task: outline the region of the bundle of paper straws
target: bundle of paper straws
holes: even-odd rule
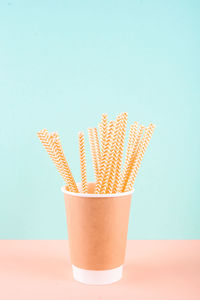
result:
[[[89,128],[88,133],[95,178],[96,179],[95,194],[110,194],[127,192],[132,190],[139,169],[145,152],[147,148],[156,125],[150,124],[146,128],[142,125],[138,126],[138,122],[134,122],[130,127],[127,147],[123,169],[122,168],[123,154],[124,148],[128,113],[120,113],[115,120],[108,121],[108,117],[107,114],[102,114],[102,118],[99,124],[100,143],[99,140],[97,128]],[[53,161],[66,184],[66,190],[73,192],[78,193],[79,191],[65,156],[63,150],[58,133],[54,132],[49,134],[47,130],[43,129],[37,133],[38,136],[44,147]],[[86,155],[85,154],[85,142],[84,133],[80,132],[78,136],[79,140],[80,163],[82,186],[82,193],[87,193]]]

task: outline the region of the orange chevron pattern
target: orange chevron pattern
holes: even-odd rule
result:
[[[58,150],[58,146],[55,142],[55,133],[50,135],[46,129],[40,130],[37,134],[44,147],[49,155],[56,166],[60,174],[63,178],[67,186],[70,190],[74,192],[78,192],[78,190],[70,170],[66,160],[65,158],[61,156]]]
[[[50,141],[50,137],[48,132],[45,128],[37,133],[38,137],[43,145],[45,149],[54,163],[60,174],[64,180],[66,184],[68,184],[67,179],[60,164],[60,161],[55,152],[52,146],[52,142]]]
[[[127,148],[124,165],[123,171],[120,176],[120,180],[119,185],[117,189],[118,192],[120,192],[123,190],[123,186],[127,179],[128,175],[128,169],[129,163],[131,159],[131,155],[135,145],[137,136],[137,132],[138,122],[133,122],[135,123],[130,126],[130,131],[128,141]]]
[[[99,171],[101,160],[101,153],[99,140],[98,135],[97,128],[93,128],[94,139],[95,149],[97,160],[98,169]]]
[[[100,192],[102,187],[103,179],[105,174],[106,168],[108,161],[108,157],[111,145],[112,135],[113,133],[114,121],[110,121],[108,127],[108,133],[104,144],[104,140],[103,139],[102,150],[102,157],[101,162],[98,179],[96,185],[95,194],[101,193]]]
[[[88,131],[89,141],[90,145],[90,149],[92,158],[94,173],[96,181],[97,181],[98,177],[99,169],[98,165],[97,154],[95,144],[94,132],[93,128],[89,128]]]
[[[105,172],[103,178],[102,187],[101,185],[100,193],[104,194],[106,191],[108,183],[110,172],[112,162],[113,154],[114,135],[115,127],[116,123],[114,121],[110,121],[114,123],[110,124],[113,126],[112,131],[111,137],[109,145],[107,152],[107,160],[105,164]]]
[[[79,146],[80,162],[81,175],[82,183],[82,189],[83,193],[87,193],[87,183],[86,166],[86,160],[85,149],[84,138],[84,134],[85,133],[81,132],[79,134]]]
[[[102,114],[102,119],[100,123],[99,124],[100,139],[101,141],[101,151],[102,153],[105,146],[106,139],[107,133],[108,119],[108,115],[106,114]]]
[[[115,172],[117,163],[117,159],[118,155],[120,141],[121,125],[121,115],[122,114],[118,115],[115,122],[115,126],[113,140],[112,157],[111,167],[110,169],[108,182],[107,186],[106,193],[112,193],[115,176]]]
[[[133,187],[135,180],[136,177],[140,167],[141,163],[142,160],[145,152],[147,148],[153,133],[154,129],[155,129],[155,125],[151,124],[147,127],[146,133],[142,142],[140,150],[138,151],[136,159],[134,165],[133,163],[133,167],[125,189],[125,193],[126,191],[130,191]]]
[[[118,155],[116,169],[115,175],[115,179],[113,187],[113,191],[111,192],[115,193],[117,192],[117,188],[119,183],[120,177],[121,168],[122,164],[123,153],[124,147],[125,138],[127,122],[128,115],[127,113],[123,113],[122,115],[121,124],[121,135],[120,139]]]
[[[138,126],[138,122],[134,122],[130,127],[130,129],[127,146],[123,170],[121,171],[122,167],[123,155],[126,132],[128,113],[122,113],[117,116],[115,121],[108,121],[108,114],[102,114],[101,120],[99,127],[100,138],[101,144],[99,141],[97,128],[89,128],[88,133],[94,172],[96,181],[94,194],[108,194],[128,192],[132,190],[145,152],[147,148],[155,128],[155,125],[151,123],[146,129],[143,125]],[[66,184],[66,188],[68,191],[78,193],[79,191],[65,156],[58,133],[54,132],[49,134],[46,129],[42,129],[37,133],[38,137],[49,155]],[[79,145],[82,192],[87,194],[87,175],[86,164],[85,141],[85,137],[83,131],[78,134]]]
[[[130,158],[127,166],[126,171],[124,175],[123,183],[119,184],[122,186],[120,190],[123,192],[125,188],[133,166],[138,149],[140,143],[145,127],[142,125],[141,125],[137,134],[136,135],[135,141]]]
[[[60,140],[58,133],[55,133],[55,132],[50,135],[53,137],[53,142],[55,150],[61,162],[61,165],[64,173],[67,179],[68,184],[71,191],[76,192],[74,193],[78,192],[78,188],[77,187],[73,176],[70,169],[67,161],[64,154]]]

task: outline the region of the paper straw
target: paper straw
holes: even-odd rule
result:
[[[121,172],[127,123],[128,113],[122,113],[116,117],[116,121],[112,121],[108,122],[108,118],[107,114],[102,114],[100,123],[99,124],[100,144],[99,140],[97,128],[89,128],[88,131],[90,147],[93,165],[94,173],[96,181],[94,194],[110,194],[121,193],[129,191],[132,189],[145,152],[152,136],[155,127],[152,123],[146,128],[142,125],[138,129],[138,123],[136,122],[130,126],[130,129],[126,152],[123,169]],[[79,192],[76,183],[72,174],[65,156],[63,150],[58,133],[54,132],[50,134],[44,129],[37,133],[38,136],[43,145],[66,184],[66,190],[77,193]],[[82,192],[87,194],[87,185],[86,162],[84,132],[78,133],[79,141],[80,163],[82,186]]]
[[[93,165],[94,173],[96,181],[97,181],[98,177],[98,174],[99,170],[98,165],[97,154],[95,145],[94,132],[93,128],[89,128],[88,131],[89,140],[91,153]]]
[[[98,169],[99,171],[101,160],[101,154],[99,140],[98,135],[97,128],[93,128],[94,135],[94,139],[95,149],[97,160]]]
[[[116,119],[115,123],[115,127],[113,137],[112,157],[112,159],[110,171],[109,178],[107,186],[106,193],[112,194],[110,193],[112,193],[115,176],[115,173],[117,161],[119,148],[120,140],[121,126],[121,122],[122,114],[119,114]]]
[[[48,131],[46,129],[42,129],[37,133],[38,137],[43,145],[45,149],[49,155],[56,167],[58,171],[64,180],[67,186],[69,186],[67,178],[64,172],[62,167],[61,162],[57,154],[54,150],[52,146],[52,142],[50,141],[50,137]]]
[[[59,157],[60,161],[61,159],[61,164],[65,175],[67,179],[69,187],[70,187],[70,191],[77,193],[78,193],[78,189],[75,181],[69,166],[66,158],[64,154],[64,153],[58,133],[55,132],[50,135],[53,137],[53,146],[55,151]]]
[[[113,187],[113,193],[116,193],[120,178],[120,176],[122,161],[123,155],[124,145],[126,130],[127,121],[128,115],[127,113],[123,113],[122,115],[121,126],[121,136],[119,146],[119,148],[117,162],[115,175],[115,179]]]
[[[103,149],[105,145],[106,138],[107,132],[108,116],[107,114],[102,114],[102,118],[100,123],[99,124],[100,139],[101,141],[101,152],[103,152]]]
[[[143,141],[141,140],[144,133],[145,127],[142,125],[140,125],[136,139],[135,145],[134,145],[133,149],[128,166],[124,177],[125,177],[124,183],[121,192],[124,192],[129,178],[133,168],[134,163],[136,159],[137,154],[139,149],[140,143]]]
[[[133,154],[132,152],[133,158],[135,154],[136,155],[139,148],[140,142],[141,142],[141,138],[143,137],[145,129],[145,126],[141,125],[140,125],[138,133],[136,140],[135,147],[134,145]]]
[[[113,146],[114,136],[113,134],[115,130],[115,125],[117,124],[113,121],[112,120],[113,124],[112,135],[111,137],[109,146],[107,152],[107,160],[105,164],[105,172],[103,178],[102,185],[100,191],[101,195],[102,194],[106,193],[106,191],[109,179],[110,171],[112,163],[113,157]]]
[[[142,143],[140,149],[137,154],[136,161],[135,161],[129,178],[125,189],[125,193],[126,191],[130,191],[133,187],[135,180],[141,164],[141,162],[143,158],[145,152],[147,148],[153,133],[154,129],[155,129],[155,125],[151,124],[148,127],[146,132]]]
[[[87,193],[87,184],[86,167],[86,158],[85,151],[84,138],[84,134],[83,132],[79,132],[79,145],[80,161],[81,176],[82,182],[82,189],[83,193]]]
[[[135,123],[130,126],[129,138],[128,139],[127,150],[126,152],[124,165],[123,170],[121,173],[120,178],[119,185],[117,189],[118,192],[122,192],[124,183],[126,180],[127,171],[131,157],[132,152],[135,144],[136,143],[137,131],[138,124],[137,122],[133,122]]]
[[[106,169],[109,152],[110,146],[112,145],[110,145],[112,137],[114,122],[112,121],[110,121],[108,127],[108,133],[105,142],[105,144],[103,140],[102,155],[101,163],[100,167],[98,179],[96,184],[95,193],[95,194],[99,194],[102,187],[103,180]]]
[[[136,155],[137,153],[141,138],[143,134],[145,128],[142,124],[139,128],[138,132],[136,132],[136,134],[134,138],[132,150],[130,153],[129,159],[128,160],[125,164],[123,172],[123,178],[118,188],[118,192],[124,192],[124,190],[131,172],[133,164],[135,160]]]
[[[130,126],[130,131],[128,141],[126,154],[125,159],[125,165],[129,159],[131,154],[136,141],[137,134],[138,122],[133,122],[135,123]]]

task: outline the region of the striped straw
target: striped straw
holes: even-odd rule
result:
[[[125,157],[124,168],[123,167],[123,172],[121,172],[121,174],[118,189],[117,187],[117,192],[121,192],[123,189],[124,182],[126,181],[127,171],[131,157],[132,152],[135,144],[136,143],[137,131],[138,124],[137,122],[133,122],[135,123],[130,126],[130,131],[128,140],[127,149]]]
[[[127,121],[128,115],[127,113],[123,113],[122,115],[121,124],[121,135],[120,139],[118,155],[116,169],[115,175],[115,179],[113,187],[113,193],[116,193],[120,178],[120,175],[122,163],[123,154],[125,138],[126,130]]]
[[[101,152],[103,152],[103,148],[105,147],[106,138],[107,134],[108,118],[108,115],[106,114],[102,114],[102,118],[100,123],[99,124],[100,139],[101,143]]]
[[[151,124],[150,124],[147,129],[145,133],[144,139],[143,140],[141,144],[140,150],[138,151],[136,159],[133,165],[133,167],[129,178],[125,189],[125,192],[130,191],[133,187],[135,180],[141,164],[141,162],[143,158],[145,152],[147,148],[153,133],[154,129],[155,129],[155,125]]]
[[[110,169],[108,182],[106,192],[107,193],[111,194],[112,192],[114,183],[116,166],[117,164],[117,160],[119,148],[120,140],[121,126],[121,122],[122,114],[119,114],[116,119],[115,123],[115,127],[113,136],[113,140],[112,157],[111,167]]]
[[[86,158],[85,151],[84,138],[84,134],[83,132],[79,132],[79,145],[80,161],[81,176],[82,182],[82,189],[83,193],[87,193],[87,184],[86,167]]]
[[[66,183],[67,189],[73,192],[78,192],[76,185],[77,184],[73,185],[74,180],[66,160],[66,164],[62,164],[64,159],[60,154],[58,150],[58,148],[54,140],[55,140],[54,136],[51,134],[50,136],[46,129],[44,129],[40,131],[37,134],[44,147],[54,163],[56,165],[57,169],[63,178]]]
[[[135,137],[133,146],[132,151],[130,154],[130,156],[126,166],[124,167],[126,168],[124,172],[124,176],[123,181],[118,191],[123,192],[124,192],[124,190],[131,172],[133,164],[134,164],[135,159],[138,149],[141,139],[142,136],[145,128],[142,124],[139,128],[138,132]]]
[[[108,127],[108,133],[104,144],[104,140],[103,139],[102,150],[102,156],[100,168],[98,179],[96,184],[95,193],[95,194],[99,194],[101,190],[104,176],[106,169],[108,158],[109,152],[112,136],[114,124],[114,121],[110,121]]]
[[[93,128],[89,128],[88,131],[89,140],[91,153],[93,165],[94,173],[96,181],[97,181],[98,177],[99,169],[98,165],[97,154],[95,145],[94,132]]]
[[[64,172],[62,167],[61,162],[57,154],[54,150],[52,146],[52,142],[50,140],[50,136],[47,130],[45,129],[43,129],[38,132],[37,133],[38,137],[43,145],[45,149],[49,155],[56,167],[58,171],[64,180],[67,186],[69,186],[67,178]]]
[[[113,126],[112,133],[109,145],[107,151],[107,159],[105,165],[105,172],[103,178],[102,187],[101,185],[100,193],[104,194],[106,191],[109,179],[110,171],[112,163],[113,157],[113,151],[114,137],[115,125],[116,124],[115,121],[112,121]]]
[[[70,191],[77,193],[78,193],[78,189],[75,181],[69,166],[65,156],[64,153],[58,133],[54,132],[50,135],[53,137],[53,141],[52,139],[54,149],[61,161],[61,163],[63,170],[68,182],[69,188],[70,186]]]
[[[99,171],[101,160],[101,154],[100,145],[99,141],[97,128],[93,128],[94,139],[95,149],[97,160],[98,169]]]

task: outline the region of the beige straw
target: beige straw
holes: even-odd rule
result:
[[[133,122],[135,123],[130,126],[130,131],[128,141],[126,154],[125,159],[125,164],[126,166],[127,162],[130,158],[132,151],[136,141],[137,134],[138,122]]]
[[[106,194],[107,193],[111,194],[112,193],[115,176],[115,172],[117,163],[118,152],[119,150],[121,127],[121,122],[122,114],[119,114],[116,119],[115,123],[115,127],[113,137],[112,157],[111,167],[110,169],[108,182],[106,190]]]
[[[120,178],[120,175],[122,163],[123,154],[125,138],[126,130],[127,121],[128,115],[127,113],[123,113],[122,115],[121,126],[121,136],[119,146],[119,148],[117,162],[115,175],[115,179],[113,187],[113,193],[116,193]]]
[[[141,162],[143,158],[145,152],[147,148],[153,133],[154,129],[155,129],[155,125],[151,124],[150,124],[147,129],[145,133],[144,139],[143,140],[141,144],[140,150],[138,151],[137,156],[135,161],[129,178],[127,184],[125,188],[125,192],[132,190],[135,180],[141,164]]]
[[[98,174],[99,170],[98,165],[97,154],[95,145],[94,132],[93,128],[89,128],[88,131],[89,140],[91,153],[93,165],[94,173],[96,181],[97,181],[98,177]]]
[[[78,189],[75,181],[65,156],[64,153],[58,133],[55,132],[50,135],[51,136],[53,137],[52,143],[53,141],[53,146],[57,155],[61,161],[61,163],[64,173],[67,178],[68,183],[70,190],[71,191],[77,193],[78,193]]]
[[[122,165],[125,139],[128,113],[122,113],[116,117],[116,121],[112,121],[108,122],[108,114],[102,114],[100,124],[99,122],[100,144],[99,140],[97,128],[89,128],[88,131],[90,147],[93,165],[94,173],[96,181],[94,194],[113,194],[126,192],[132,190],[134,183],[142,161],[145,152],[147,148],[156,125],[151,124],[146,128],[141,124],[138,130],[138,123],[134,122],[130,127],[126,153],[124,163],[123,169],[121,172]],[[65,156],[63,150],[58,133],[54,132],[50,134],[44,129],[37,133],[40,140],[66,184],[66,190],[77,193],[79,192],[76,183],[72,174]],[[79,143],[80,163],[82,186],[82,192],[87,193],[86,155],[85,150],[85,143],[84,132],[78,133]]]
[[[117,192],[121,192],[123,190],[123,186],[124,182],[126,179],[125,175],[127,174],[127,171],[131,157],[132,152],[135,144],[136,143],[137,131],[138,124],[137,122],[133,122],[135,123],[130,126],[129,138],[128,139],[127,150],[126,152],[124,165],[123,170],[121,173],[120,178],[119,185],[117,189]]]
[[[107,133],[108,119],[108,115],[104,113],[103,115],[102,113],[102,118],[100,123],[99,124],[100,139],[101,141],[101,152],[103,152],[103,149],[105,145]]]
[[[68,179],[67,178],[64,172],[62,167],[61,162],[57,154],[54,150],[53,147],[51,139],[50,141],[50,136],[47,130],[46,129],[42,129],[44,130],[41,130],[37,133],[38,137],[43,145],[45,149],[49,155],[56,167],[58,171],[64,180],[67,186],[69,187]]]
[[[134,164],[135,159],[138,149],[141,139],[142,136],[145,128],[142,124],[139,128],[138,133],[136,133],[135,139],[134,139],[132,151],[130,154],[129,158],[125,166],[123,177],[123,179],[118,188],[118,192],[124,192],[124,190],[131,172],[133,164]]]
[[[94,135],[94,139],[95,149],[97,160],[98,169],[99,171],[101,160],[101,156],[100,145],[99,141],[97,128],[93,128]]]
[[[105,172],[103,178],[102,185],[100,191],[101,195],[102,194],[106,193],[106,191],[109,179],[110,171],[112,163],[113,157],[113,151],[114,137],[115,125],[116,125],[115,121],[111,121],[113,124],[112,134],[109,146],[107,152],[107,160],[105,164]]]
[[[87,193],[87,184],[86,167],[86,158],[85,151],[84,138],[84,134],[83,132],[79,132],[79,145],[80,161],[81,176],[82,182],[82,189],[83,193]]]
[[[108,127],[108,133],[104,144],[104,140],[103,139],[102,148],[102,156],[100,168],[98,179],[96,184],[95,193],[95,194],[99,194],[102,187],[103,180],[106,169],[108,159],[109,151],[109,150],[111,146],[112,135],[113,133],[114,121],[110,121]]]

